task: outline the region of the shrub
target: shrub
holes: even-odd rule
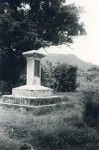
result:
[[[77,67],[69,65],[57,63],[57,65],[55,66],[50,65],[44,66],[42,68],[42,83],[45,87],[46,86],[50,87],[54,89],[54,91],[59,92],[74,92],[76,89],[76,79]]]
[[[11,92],[12,86],[11,82],[0,81],[0,95],[6,94],[10,94]]]
[[[47,87],[53,88],[53,82],[54,78],[53,80],[53,74],[52,76],[54,68],[54,67],[51,62],[47,61],[45,65],[42,65],[41,70],[41,84]]]
[[[84,111],[83,117],[84,115],[84,120],[88,126],[94,127],[98,127],[99,125],[99,87],[98,87],[94,85],[96,84],[92,85],[85,90],[83,92]]]
[[[55,68],[53,72],[53,76],[55,80],[54,85],[54,89],[59,92],[67,92],[65,91],[70,92],[74,92],[76,88],[76,76],[77,68],[73,66],[69,65],[71,66],[64,64],[58,64]]]

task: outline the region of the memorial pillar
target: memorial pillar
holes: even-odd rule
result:
[[[41,57],[42,59],[45,55],[41,53],[37,50],[38,51],[31,51],[25,52],[22,54],[26,57],[27,63],[27,79],[26,84],[29,85],[41,85]]]

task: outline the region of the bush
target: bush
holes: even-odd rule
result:
[[[47,61],[45,65],[42,65],[41,70],[41,84],[47,87],[53,88],[53,79],[54,81],[53,77],[53,73],[54,67],[51,62]]]
[[[0,95],[6,94],[10,94],[12,89],[12,85],[11,82],[0,81]]]
[[[58,62],[56,66],[52,66],[52,64],[45,66],[42,67],[42,85],[50,87],[54,89],[54,91],[59,92],[74,92],[76,89],[76,79],[77,67],[69,65],[64,64],[60,64]]]
[[[83,100],[84,104],[84,120],[88,126],[94,127],[98,127],[99,125],[99,88],[94,85],[93,85],[89,87],[84,91],[83,92],[83,98],[84,102]]]
[[[76,75],[77,69],[76,67],[69,65],[71,66],[64,64],[59,64],[59,65],[55,67],[53,74],[53,76],[55,80],[54,85],[54,89],[59,92],[67,92],[65,91],[70,92],[74,92],[76,88]]]

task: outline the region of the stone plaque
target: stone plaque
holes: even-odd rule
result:
[[[35,60],[35,64],[34,75],[36,77],[40,77],[40,61],[39,60]]]

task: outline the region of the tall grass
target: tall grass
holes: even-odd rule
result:
[[[19,147],[24,143],[28,143],[32,144],[35,150],[99,150],[99,135],[96,129],[91,127],[92,126],[87,126],[83,120],[82,115],[83,110],[81,105],[80,104],[80,99],[81,95],[76,94],[76,96],[71,94],[69,98],[70,103],[74,102],[74,107],[70,107],[63,110],[59,110],[56,112],[52,112],[48,114],[44,115],[33,116],[31,113],[23,113],[19,111],[12,109],[6,110],[8,109],[2,109],[2,107],[0,107],[0,150],[19,150]]]

